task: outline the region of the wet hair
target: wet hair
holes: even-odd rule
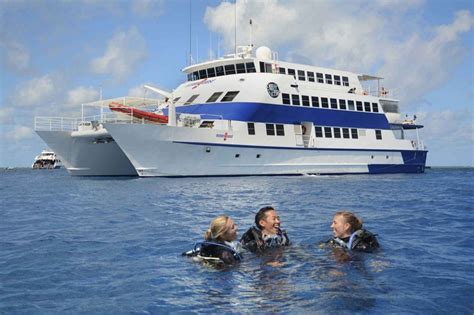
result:
[[[345,222],[349,224],[350,226],[350,232],[352,233],[362,228],[363,224],[363,221],[356,216],[356,215],[351,212],[347,211],[338,211],[340,212],[336,212],[335,216],[342,216]]]
[[[205,232],[204,236],[205,240],[209,241],[214,240],[222,241],[222,235],[227,231],[226,226],[227,223],[230,217],[222,215],[217,217],[212,221],[209,229]]]
[[[270,211],[275,211],[275,209],[274,208],[270,206],[266,206],[266,207],[261,208],[257,213],[255,217],[255,222],[256,226],[260,229],[262,229],[261,225],[259,224],[260,220],[262,220],[266,218],[266,213]]]

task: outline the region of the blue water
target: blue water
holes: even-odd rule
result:
[[[473,196],[474,190],[473,169],[429,169],[425,174],[407,175],[208,178],[163,179],[153,178],[72,178],[63,170],[17,170],[0,171],[0,313],[166,313],[170,312],[283,313],[449,313],[472,314],[474,310]],[[229,214],[238,225],[240,235],[252,224],[254,213],[262,206],[271,204],[276,207],[293,243],[290,248],[258,257],[248,254],[239,266],[216,270],[179,255],[200,240],[211,219],[218,214]],[[329,237],[332,214],[339,209],[351,209],[363,218],[366,228],[377,234],[382,247],[379,252],[359,255],[343,260],[329,249],[318,248],[317,243]]]

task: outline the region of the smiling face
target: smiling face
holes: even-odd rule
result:
[[[231,218],[229,218],[226,223],[225,227],[225,231],[221,236],[222,240],[230,242],[236,240],[237,238],[237,226],[236,226]]]
[[[350,230],[350,224],[345,221],[344,217],[340,215],[336,215],[335,217],[334,215],[333,221],[331,225],[333,232],[334,237],[343,238],[347,237],[351,235]]]
[[[264,218],[259,221],[259,225],[261,226],[262,232],[266,235],[270,235],[277,234],[280,228],[280,219],[275,210],[271,210],[264,213],[266,214]]]

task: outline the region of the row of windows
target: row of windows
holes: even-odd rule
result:
[[[188,74],[188,81],[191,81],[219,76],[228,75],[239,73],[255,73],[256,71],[255,66],[253,62],[249,62],[247,63],[243,63],[233,64],[222,66],[214,67],[193,72]]]
[[[228,102],[233,101],[240,91],[229,91],[224,95],[220,101],[223,102]],[[211,95],[211,97],[205,103],[216,102],[223,93],[224,92],[216,92]],[[184,104],[184,105],[188,105],[193,103],[199,96],[199,94],[195,94],[197,95],[192,95]],[[175,103],[181,98],[179,97],[178,97],[173,100],[173,103]]]
[[[378,103],[374,103],[358,101],[330,98],[323,97],[302,95],[301,97],[297,94],[291,94],[282,93],[282,103],[288,105],[304,106],[309,107],[309,106],[316,107],[336,109],[357,111],[374,112],[379,112]]]
[[[337,138],[354,139],[358,139],[359,136],[358,129],[352,128],[329,127],[315,126],[315,136],[318,138]],[[375,130],[376,138],[378,140],[382,140],[382,135],[381,130]],[[365,130],[364,133],[365,135]]]
[[[284,128],[284,124],[266,124],[266,134],[270,136],[285,136]],[[255,135],[255,123],[247,123],[248,133],[250,135]]]

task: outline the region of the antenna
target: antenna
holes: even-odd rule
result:
[[[191,65],[192,63],[192,4],[191,0],[189,0],[189,61],[188,65]]]
[[[235,0],[234,15],[234,36],[235,50],[235,54],[237,54],[237,0]]]
[[[253,25],[252,19],[249,20],[250,30],[250,46],[253,47],[252,35]]]

